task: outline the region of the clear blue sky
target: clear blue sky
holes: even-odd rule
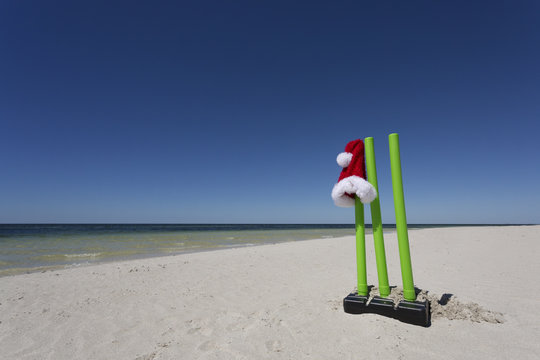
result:
[[[325,1],[271,1],[9,1],[0,2],[0,222],[324,223],[352,223],[354,210],[334,207],[329,193],[341,170],[334,159],[349,140],[374,136],[384,222],[394,223],[387,134],[400,133],[407,216],[410,223],[540,223],[540,26],[539,1]]]

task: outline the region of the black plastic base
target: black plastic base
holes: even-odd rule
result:
[[[344,300],[344,312],[352,314],[358,314],[365,313],[369,312],[367,308],[368,296],[360,296],[351,292]]]
[[[396,309],[396,316],[395,318],[403,322],[426,327],[430,326],[430,304],[428,300],[421,302],[417,301],[413,302],[407,301],[400,301]]]
[[[385,316],[396,319],[403,322],[415,325],[426,327],[430,326],[430,307],[428,301],[421,302],[419,301],[412,302],[408,301],[400,301],[396,307],[393,300],[379,297],[375,297],[368,303],[368,296],[360,296],[355,293],[350,293],[343,301],[345,313],[356,314],[371,313]]]

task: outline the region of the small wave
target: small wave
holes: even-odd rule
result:
[[[160,249],[161,252],[168,253],[175,253],[184,251],[187,247],[182,244],[183,245],[179,245],[172,247],[165,247]]]
[[[238,243],[236,244],[219,244],[214,247],[219,248],[236,248],[243,247],[254,246],[257,244],[251,243]]]
[[[69,258],[94,258],[99,256],[103,253],[97,252],[99,253],[91,253],[73,254],[64,254],[64,257]]]
[[[87,261],[86,262],[76,263],[68,264],[64,265],[63,269],[64,268],[66,269],[82,267],[91,265],[92,263]]]

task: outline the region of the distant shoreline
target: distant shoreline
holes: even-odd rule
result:
[[[164,226],[197,226],[201,225],[206,226],[228,226],[232,225],[237,226],[317,226],[351,226],[351,223],[117,223],[113,222],[109,223],[95,223],[91,222],[87,223],[82,222],[64,223],[41,223],[0,223],[0,226],[19,225],[39,225],[43,226],[50,225],[121,225]],[[409,223],[408,227],[425,226],[445,227],[450,226],[525,226],[538,225],[540,224],[528,223]],[[395,226],[395,223],[384,223],[383,226]],[[365,226],[371,226],[372,224],[366,222]]]
[[[175,224],[169,225],[145,224],[26,224],[24,225],[0,225],[0,277],[81,267],[87,266],[184,254],[311,240],[330,238],[338,239],[354,235],[354,224]],[[464,228],[479,228],[521,226],[531,226],[527,225],[417,224],[410,224],[408,230]],[[383,227],[385,235],[395,232],[395,225],[391,224]],[[372,226],[366,226],[366,235],[372,234]]]

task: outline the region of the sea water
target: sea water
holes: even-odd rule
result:
[[[319,225],[233,224],[116,224],[28,224],[20,225],[0,224],[0,276],[68,267],[105,262],[177,254],[189,252],[295,241],[319,238],[330,238],[354,235],[354,225]]]
[[[251,246],[321,238],[336,238],[355,234],[354,225],[350,224],[130,224],[0,224],[0,276],[29,272],[52,270],[60,268],[80,266],[95,263],[178,254],[189,252],[204,251],[235,247]],[[394,231],[395,225],[384,226],[385,231]],[[410,226],[416,228],[432,227],[441,225]],[[367,224],[366,234],[372,231]]]

